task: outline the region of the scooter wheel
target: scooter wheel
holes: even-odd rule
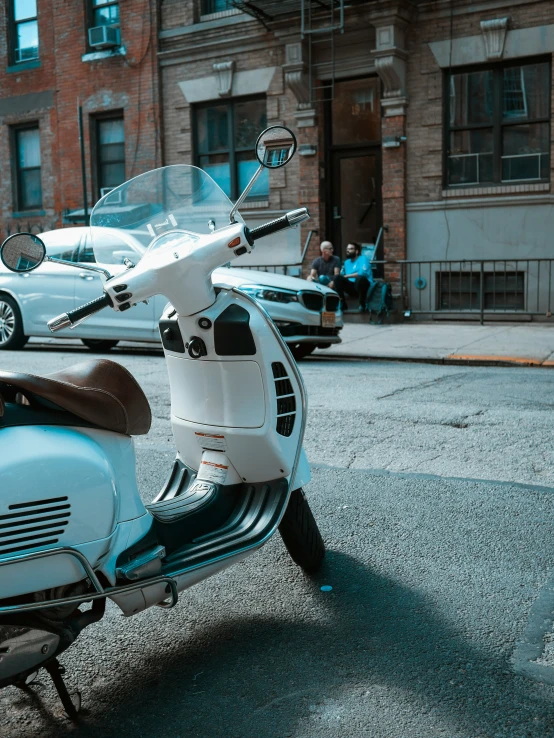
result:
[[[307,572],[315,572],[320,566],[325,555],[325,546],[321,534],[303,491],[300,487],[292,492],[286,511],[279,526],[279,531],[286,547],[293,561]]]

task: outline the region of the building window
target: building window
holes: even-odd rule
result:
[[[90,50],[97,50],[112,49],[120,45],[120,17],[119,2],[112,0],[87,0],[88,26],[88,45]]]
[[[90,0],[91,4],[90,11],[90,25],[95,27],[104,25],[113,26],[119,26],[120,21],[119,10],[119,0]]]
[[[38,209],[42,208],[41,162],[39,127],[16,128],[14,132],[16,175],[17,210],[21,211]]]
[[[466,272],[452,272],[436,272],[438,309],[447,311],[472,310],[490,310],[523,311],[525,307],[525,273],[520,271]]]
[[[37,4],[36,0],[11,0],[10,7],[10,28],[12,55],[12,62],[16,64],[36,59],[38,59],[39,55],[37,8]]]
[[[122,184],[125,180],[124,121],[122,116],[115,118],[96,118],[96,133],[97,155],[96,160],[98,195],[100,198],[111,189]]]
[[[232,0],[201,0],[201,15],[208,15],[232,10],[236,10]]]
[[[447,76],[448,96],[445,180],[447,185],[481,185],[543,180],[549,180],[550,155],[550,62],[534,62],[522,64],[508,64],[468,71],[452,73]]]
[[[265,98],[233,101],[195,108],[196,164],[209,174],[232,200],[236,200],[258,167],[258,162],[254,151],[257,137],[267,126]],[[263,171],[249,195],[250,199],[267,198],[269,191],[269,179],[267,170]]]

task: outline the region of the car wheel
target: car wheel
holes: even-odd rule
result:
[[[119,342],[118,340],[98,339],[81,339],[82,343],[90,349],[99,352],[106,352],[110,350],[116,346]]]
[[[0,295],[0,349],[7,350],[15,350],[23,348],[28,341],[28,337],[23,334],[23,324],[19,308],[14,299],[6,295]]]
[[[310,355],[316,348],[315,344],[307,343],[300,343],[296,344],[288,345],[296,361],[300,361]]]

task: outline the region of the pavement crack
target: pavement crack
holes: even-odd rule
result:
[[[390,393],[376,397],[377,400],[385,399],[409,391],[417,389],[421,389],[432,386],[444,381],[450,381],[467,376],[467,371],[455,374],[441,376],[429,381],[423,382],[410,386],[397,389]]]

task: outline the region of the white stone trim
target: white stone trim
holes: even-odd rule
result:
[[[532,205],[550,205],[554,204],[554,195],[550,194],[532,193],[528,194],[497,197],[480,197],[453,199],[424,202],[406,203],[406,212],[436,211],[458,209],[485,208],[506,207],[521,206],[528,207]]]
[[[278,67],[268,67],[234,73],[231,88],[229,95],[235,96],[250,95],[266,93],[269,88]],[[219,74],[210,76],[181,81],[178,85],[187,102],[192,104],[205,101],[216,100],[220,98],[220,87]]]
[[[471,187],[455,186],[442,190],[442,196],[446,198],[450,198],[462,196],[491,195],[508,194],[512,194],[550,191],[550,182],[542,182],[540,183],[516,184],[512,184]]]
[[[234,59],[229,61],[219,62],[213,64],[213,69],[218,78],[219,86],[219,96],[226,96],[230,95],[232,88],[235,65]]]
[[[81,62],[88,62],[95,61],[118,56],[126,56],[126,46],[113,47],[115,48],[100,51],[87,53],[81,56]]]
[[[485,51],[488,59],[502,59],[508,27],[509,17],[503,18],[481,21],[480,25],[485,43]]]
[[[451,65],[458,66],[483,63],[488,61],[486,44],[483,35],[470,36],[454,39],[451,43],[449,39],[428,44],[440,68],[447,68]],[[502,59],[510,59],[554,53],[554,24],[507,31]]]

